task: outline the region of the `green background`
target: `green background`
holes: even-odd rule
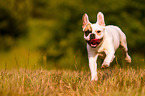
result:
[[[145,0],[0,0],[0,69],[4,69],[19,68],[29,68],[33,69],[42,67],[46,69],[64,69],[62,68],[69,69],[84,70],[88,69],[88,61],[87,56],[86,43],[83,37],[82,24],[82,17],[84,13],[88,14],[89,18],[92,23],[96,22],[96,17],[98,12],[103,12],[105,20],[106,25],[114,25],[119,26],[126,35],[129,49],[129,53],[132,58],[132,63],[129,65],[134,68],[139,68],[137,67],[144,68],[145,66],[145,60],[144,62],[145,56]],[[121,50],[117,50],[116,57],[111,65],[112,66],[116,64],[120,67],[126,67],[126,65]],[[99,59],[98,64],[98,68],[100,68],[103,59]]]

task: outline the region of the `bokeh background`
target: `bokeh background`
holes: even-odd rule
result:
[[[144,62],[145,56],[145,0],[0,0],[0,69],[23,68],[29,68],[33,69],[37,68],[54,69],[69,69],[84,70],[89,69],[88,66],[86,43],[83,38],[82,23],[82,14],[87,13],[91,22],[96,22],[96,16],[99,11],[104,12],[105,21],[106,25],[116,25],[120,27],[127,37],[129,52],[132,58],[132,63],[129,65],[134,68],[145,68],[145,60]],[[116,57],[114,61],[111,65],[118,63],[120,67],[125,67],[124,58],[119,48],[116,53]],[[98,63],[98,69],[100,65],[101,67],[102,60],[100,59]]]

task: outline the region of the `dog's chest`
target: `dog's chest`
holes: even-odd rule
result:
[[[108,53],[108,49],[107,46],[103,46],[105,45],[103,44],[107,45],[106,44],[105,42],[102,42],[101,46],[98,46],[98,48],[96,48],[95,54],[97,54],[100,58],[104,59],[105,58],[107,53]]]
[[[90,48],[89,44],[88,46],[89,48],[87,49],[91,50],[91,53],[94,54],[94,53],[103,59],[106,57],[107,49],[103,47],[105,46],[101,46],[103,45],[103,43],[102,45],[97,47],[98,48]]]

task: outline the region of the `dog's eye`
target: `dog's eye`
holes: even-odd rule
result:
[[[90,35],[88,34],[92,32],[88,30],[86,31],[85,32],[85,36],[86,36]]]
[[[100,33],[102,31],[98,30],[97,33]]]

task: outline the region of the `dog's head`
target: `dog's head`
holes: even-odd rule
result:
[[[104,34],[105,28],[104,16],[100,11],[97,15],[97,22],[93,24],[91,23],[90,22],[87,14],[85,13],[82,18],[83,22],[82,29],[83,27],[84,34],[84,38],[87,42],[92,48],[95,48],[102,42]]]

